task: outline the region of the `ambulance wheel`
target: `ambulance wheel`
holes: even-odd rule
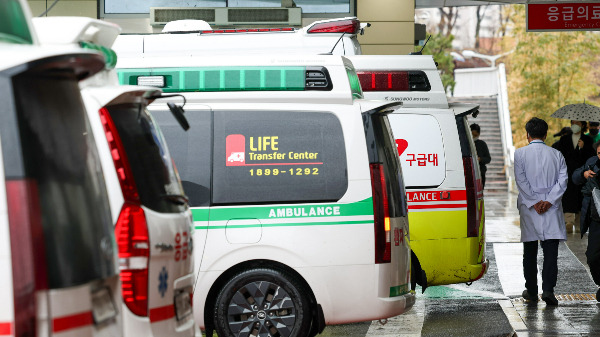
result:
[[[218,336],[223,337],[227,336],[244,337],[250,336],[267,337],[303,337],[308,335],[312,321],[310,303],[305,289],[297,279],[277,269],[255,268],[237,274],[225,284],[218,294],[214,314],[214,323]]]

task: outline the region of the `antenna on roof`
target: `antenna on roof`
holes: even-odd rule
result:
[[[337,41],[334,45],[332,49],[327,53],[318,54],[321,55],[333,55],[333,51],[337,45],[341,40],[346,33],[347,32],[343,32],[339,39]]]
[[[421,50],[417,52],[412,52],[408,55],[422,55],[422,52],[428,42],[431,37],[431,35],[429,35],[429,36],[425,42]]]

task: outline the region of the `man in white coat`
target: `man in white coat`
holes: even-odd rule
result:
[[[538,288],[537,281],[537,260],[538,240],[540,241],[544,256],[542,275],[542,299],[549,305],[558,305],[558,301],[554,295],[558,272],[557,263],[559,241],[566,241],[566,231],[561,199],[566,190],[568,177],[566,164],[563,155],[557,150],[545,145],[544,141],[546,137],[548,126],[544,120],[534,117],[525,125],[529,145],[515,151],[514,165],[516,182],[519,192],[517,203],[520,216],[521,240],[524,248],[523,267],[526,289],[523,293],[524,300],[537,301]]]

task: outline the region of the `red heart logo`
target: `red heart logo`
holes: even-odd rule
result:
[[[406,140],[402,139],[396,139],[395,141],[397,146],[399,157],[405,151],[408,146],[408,142]]]

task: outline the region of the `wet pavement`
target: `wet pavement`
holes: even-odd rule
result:
[[[555,293],[559,301],[559,307],[547,307],[544,301],[531,304],[525,302],[521,296],[524,286],[522,267],[522,244],[520,240],[519,216],[516,206],[517,194],[506,193],[485,194],[486,216],[486,256],[490,262],[487,274],[480,280],[469,285],[463,284],[429,287],[423,295],[418,288],[416,304],[407,313],[384,321],[373,321],[327,327],[321,336],[358,337],[429,336],[479,336],[600,336],[600,306],[594,297],[598,287],[593,283],[585,261],[585,250],[587,246],[587,235],[582,240],[579,233],[568,234],[568,241],[560,244],[558,264],[559,272]],[[538,268],[541,272],[543,261],[542,252],[539,248]],[[539,284],[541,290],[541,274],[538,273]]]
[[[323,336],[531,336],[600,336],[600,307],[594,297],[598,287],[593,283],[585,262],[585,251],[587,244],[587,235],[582,240],[579,233],[568,234],[568,241],[559,245],[559,274],[555,293],[559,301],[559,307],[547,307],[545,302],[530,304],[523,301],[521,294],[524,288],[524,280],[522,270],[522,245],[520,241],[519,217],[516,207],[516,195],[508,192],[486,195],[486,254],[490,262],[488,273],[480,280],[469,286],[465,284],[431,287],[423,294],[417,289],[417,302],[411,310],[403,315],[388,319],[385,325],[378,321],[326,327]],[[539,248],[538,269],[542,269],[543,257]],[[539,282],[541,289],[541,274],[538,274]]]

